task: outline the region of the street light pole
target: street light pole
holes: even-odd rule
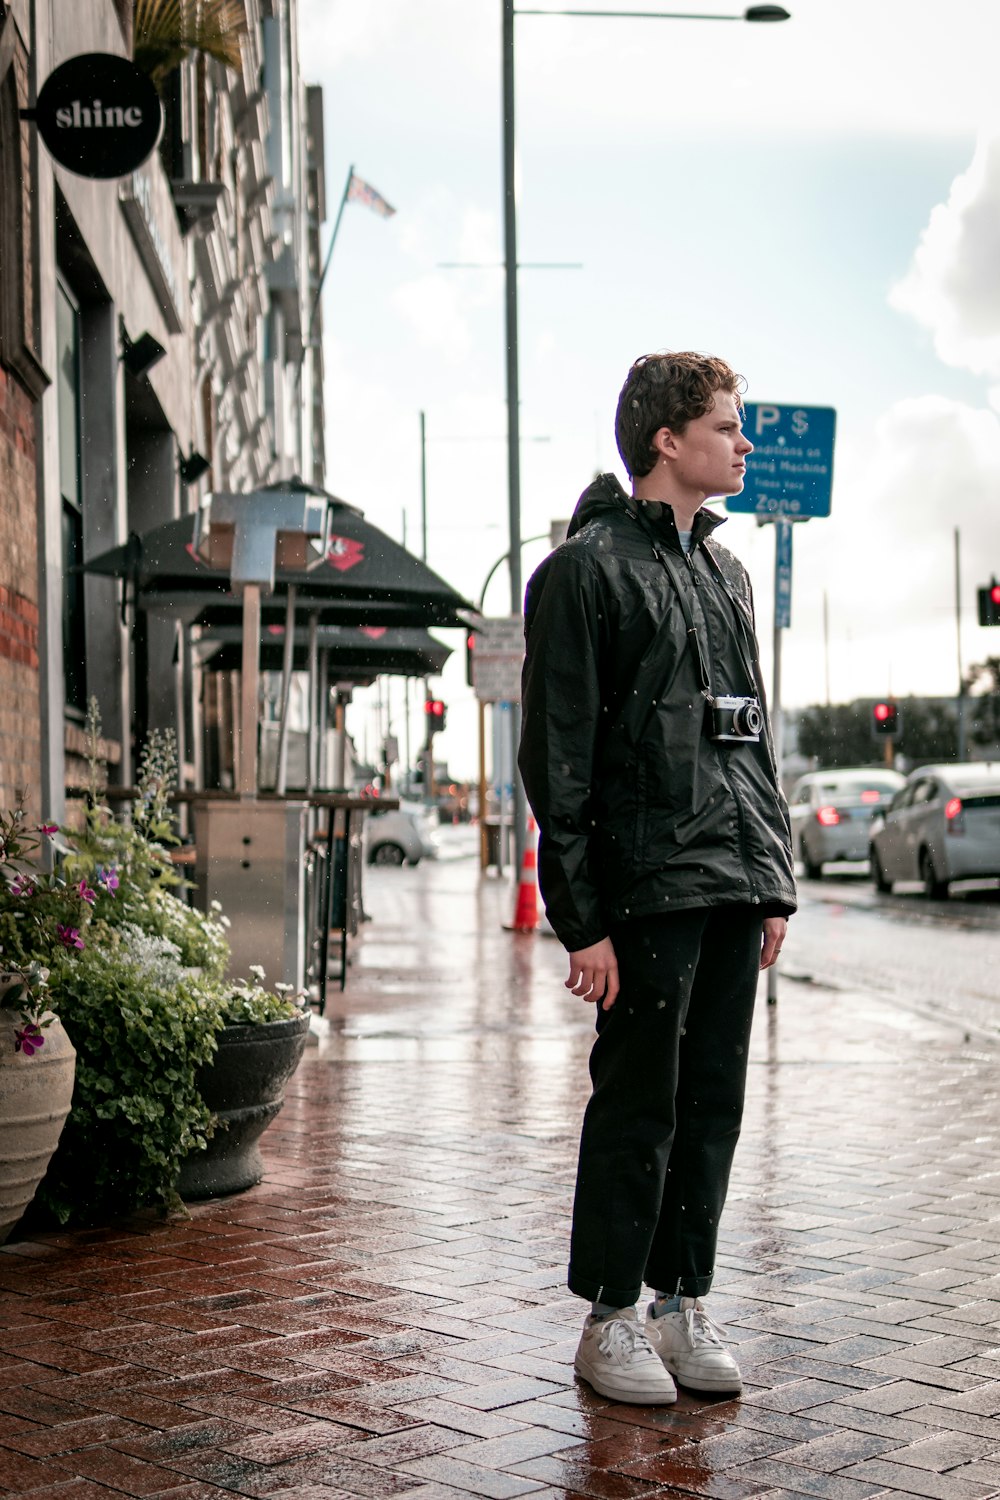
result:
[[[719,15],[674,12],[596,11],[570,9],[539,10],[517,7],[514,0],[502,0],[502,63],[506,386],[508,433],[508,499],[510,546],[511,615],[522,614],[520,473],[516,203],[515,190],[515,123],[514,24],[516,15],[551,16],[776,22],[791,18],[781,5],[767,4],[751,5],[739,14]],[[512,705],[511,728],[514,746],[513,774],[516,869],[519,873],[526,842],[526,801],[515,761],[520,734],[520,704]]]
[[[514,27],[515,0],[502,0],[503,162],[504,198],[504,240],[507,420],[508,438],[508,500],[511,615],[519,616],[523,610],[521,559],[519,380],[515,153]],[[517,765],[521,725],[520,703],[511,705],[512,774],[515,879],[519,876],[527,841],[527,804]]]
[[[519,384],[515,152],[514,35],[514,0],[503,0],[503,115],[504,236],[506,359],[506,391],[508,434],[508,502],[511,564],[510,569],[511,614],[520,614],[522,609],[520,550],[520,461]]]

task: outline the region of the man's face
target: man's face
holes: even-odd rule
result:
[[[704,497],[738,494],[744,486],[746,456],[753,451],[753,444],[743,435],[740,415],[735,396],[727,392],[717,392],[712,410],[690,421],[681,433],[663,428],[658,436],[665,435],[663,451],[670,464],[673,477],[687,489],[701,492]]]

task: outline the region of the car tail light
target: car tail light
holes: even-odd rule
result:
[[[944,814],[946,822],[946,830],[948,834],[961,834],[965,832],[964,821],[962,817],[963,805],[961,798],[956,796],[949,799],[944,808]]]
[[[860,797],[861,802],[865,804],[871,804],[880,802],[880,793],[874,789],[866,789],[861,792]]]
[[[824,827],[834,827],[841,821],[840,814],[836,807],[832,806],[825,806],[818,809],[816,813],[817,822]]]

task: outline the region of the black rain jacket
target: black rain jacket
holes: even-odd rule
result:
[[[526,655],[522,691],[523,723],[518,765],[539,829],[539,879],[549,921],[567,951],[582,949],[608,935],[610,924],[649,913],[728,904],[759,904],[763,915],[789,915],[797,906],[787,806],[778,784],[769,727],[759,743],[716,743],[708,737],[698,668],[674,581],[657,551],[667,553],[699,638],[714,694],[765,697],[758,659],[750,583],[742,564],[710,535],[725,520],[702,508],[694,519],[690,557],[681,548],[671,506],[634,501],[610,473],[597,477],[580,498],[565,542],[550,555],[529,580],[525,608]]]

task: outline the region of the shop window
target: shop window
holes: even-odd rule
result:
[[[59,476],[62,510],[63,618],[63,649],[66,708],[73,714],[85,714],[87,700],[86,679],[84,591],[82,574],[78,570],[83,561],[83,528],[81,474],[81,448],[80,316],[78,304],[63,281],[58,278],[56,289],[57,385]]]

